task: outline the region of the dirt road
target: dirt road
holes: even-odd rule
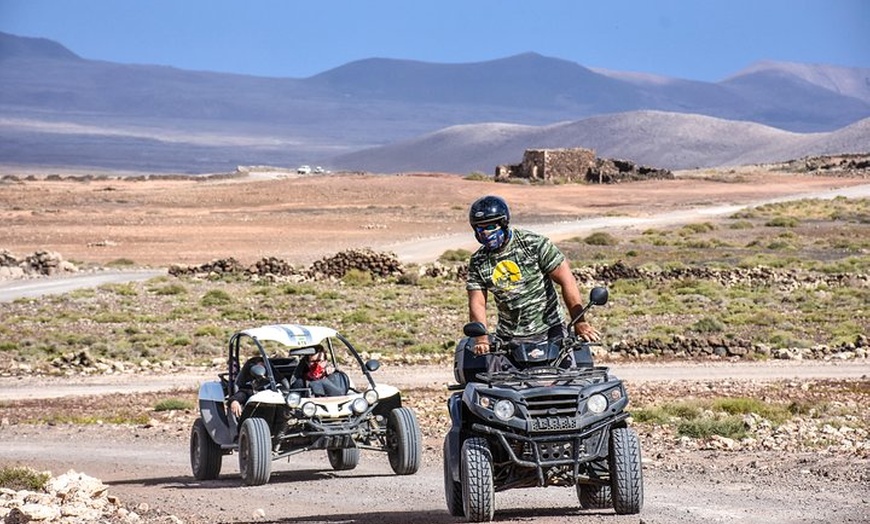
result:
[[[447,249],[470,247],[464,207],[488,187],[456,178],[392,177],[359,181],[339,179],[259,181],[244,186],[170,181],[151,183],[116,181],[87,184],[69,181],[6,186],[10,206],[0,240],[19,254],[48,247],[71,259],[107,262],[122,257],[163,268],[168,262],[202,263],[217,256],[259,257],[265,254],[308,262],[324,254],[359,245],[392,246],[403,261],[430,261]],[[440,426],[432,426],[424,444],[424,465],[415,476],[395,477],[384,455],[364,451],[358,469],[332,472],[325,455],[311,451],[274,464],[274,476],[266,486],[242,487],[235,455],[225,457],[221,479],[197,483],[189,472],[188,437],[191,414],[178,414],[178,419],[142,425],[41,425],[8,423],[3,408],[20,399],[72,399],[78,402],[97,396],[110,396],[113,402],[130,402],[130,396],[116,396],[115,392],[195,391],[201,381],[214,379],[213,370],[198,369],[147,377],[119,374],[88,378],[0,377],[0,465],[27,465],[60,474],[72,468],[110,484],[110,493],[136,509],[146,523],[172,521],[165,516],[172,514],[190,524],[233,522],[405,524],[458,522],[446,512],[442,483]],[[641,515],[617,516],[611,511],[580,512],[574,491],[563,488],[513,490],[497,494],[495,519],[500,522],[644,524],[867,523],[870,512],[870,459],[834,453],[799,453],[786,450],[742,452],[689,448],[643,433],[645,502]],[[628,227],[625,216],[647,217],[632,224],[647,226],[654,217],[674,223],[777,198],[805,198],[834,187],[858,186],[849,196],[868,196],[870,186],[855,181],[770,176],[778,181],[772,188],[751,180],[726,184],[701,180],[676,184],[636,184],[630,192],[621,188],[559,186],[531,188],[506,184],[496,189],[516,205],[517,216],[582,217],[616,209],[620,215],[534,226],[555,239],[580,234],[589,228]],[[760,363],[660,364],[613,362],[609,365],[630,387],[652,384],[670,389],[688,382],[715,390],[725,384],[793,380],[797,388],[813,388],[813,381],[828,377],[870,380],[867,362],[776,362]],[[448,367],[383,367],[378,379],[398,386],[440,392],[452,378]],[[287,231],[306,231],[306,250],[287,240]],[[337,207],[334,195],[346,193],[353,205]],[[124,221],[114,220],[116,208],[122,209]],[[23,292],[43,294],[47,290],[27,288]],[[274,195],[294,195],[294,199],[276,199]]]
[[[424,440],[424,465],[415,476],[395,477],[384,454],[364,451],[359,467],[353,471],[332,472],[324,453],[308,452],[274,464],[272,481],[261,487],[242,487],[235,455],[224,457],[222,478],[206,482],[195,481],[190,474],[187,425],[159,423],[145,426],[34,426],[22,424],[0,426],[0,463],[27,464],[59,474],[71,469],[102,479],[121,500],[132,505],[147,504],[146,522],[162,522],[168,512],[189,523],[240,522],[312,523],[343,522],[380,524],[421,522],[442,523],[458,521],[448,515],[443,498],[440,434]],[[617,516],[611,511],[580,511],[572,488],[539,488],[502,492],[496,496],[497,522],[533,522],[547,524],[574,522],[621,524],[758,523],[865,522],[870,506],[870,487],[838,472],[850,467],[842,457],[785,453],[734,453],[674,449],[672,453],[652,451],[644,456],[645,505],[641,515]],[[870,367],[865,362],[778,362],[747,364],[714,363],[628,364],[610,365],[629,385],[644,382],[674,383],[688,381],[763,381],[779,378],[807,379],[826,377],[868,377]],[[78,379],[0,378],[0,402],[14,397],[51,398],[110,393],[163,386],[190,389],[213,376],[203,370],[133,381],[122,375]],[[440,387],[451,381],[450,373],[441,367],[383,367],[378,378],[405,388]]]
[[[836,361],[818,361],[776,360],[761,362],[667,362],[646,364],[635,362],[611,362],[607,364],[616,375],[628,383],[639,383],[677,381],[767,381],[781,379],[807,380],[825,378],[870,378],[870,363],[864,360]],[[172,371],[144,378],[122,373],[84,377],[0,377],[0,402],[18,399],[47,399],[123,393],[157,392],[178,389],[195,391],[202,382],[216,379],[217,369],[207,370],[199,368]],[[376,374],[377,380],[407,388],[443,388],[454,381],[450,366],[431,365],[397,366],[384,365]]]

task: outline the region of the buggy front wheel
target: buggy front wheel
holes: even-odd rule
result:
[[[416,473],[419,468],[422,454],[421,433],[415,414],[410,408],[400,407],[390,411],[388,416],[386,434],[387,453],[391,467],[397,475],[408,475]]]
[[[268,425],[264,419],[258,418],[248,418],[242,424],[239,437],[239,465],[243,484],[251,486],[265,484],[269,479],[271,471],[271,437]]]

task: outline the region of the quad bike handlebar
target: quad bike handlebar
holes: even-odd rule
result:
[[[593,346],[601,346],[601,343],[583,340],[575,333],[570,328],[583,318],[586,312],[593,306],[601,306],[607,303],[609,296],[607,288],[596,286],[590,292],[588,301],[584,306],[571,320],[567,325],[569,333],[562,343],[558,357],[554,359],[553,366],[558,366],[573,352],[577,350],[589,349]],[[488,335],[490,343],[489,354],[502,355],[510,355],[513,342],[504,340],[494,333],[489,333],[482,322],[468,322],[463,328],[463,333],[469,337],[477,337]],[[549,344],[546,340],[540,344]]]

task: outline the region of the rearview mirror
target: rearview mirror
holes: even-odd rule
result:
[[[266,369],[264,365],[260,364],[255,364],[250,369],[251,376],[255,379],[259,381],[265,379],[266,375]]]
[[[601,287],[594,287],[590,292],[589,302],[594,305],[599,306],[606,304],[608,300],[609,294],[607,288]]]

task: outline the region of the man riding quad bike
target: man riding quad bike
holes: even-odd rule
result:
[[[325,450],[333,470],[350,470],[358,465],[361,448],[386,452],[392,470],[399,475],[413,474],[418,470],[421,460],[421,433],[414,411],[403,405],[399,389],[375,382],[372,373],[380,367],[377,360],[365,360],[345,337],[331,328],[290,324],[261,326],[237,332],[230,338],[226,372],[218,375],[218,380],[201,384],[199,395],[200,417],[194,422],[190,435],[190,461],[194,477],[202,481],[219,477],[223,455],[237,453],[242,482],[247,485],[260,485],[269,481],[272,461],[311,450]],[[243,355],[250,355],[243,365]]]
[[[470,521],[487,521],[493,518],[496,492],[519,488],[558,486],[575,487],[581,509],[613,508],[617,514],[636,514],[644,503],[640,445],[636,432],[627,425],[627,393],[621,380],[610,374],[609,368],[593,366],[589,343],[569,336],[554,354],[550,348],[506,343],[489,334],[492,352],[506,355],[514,364],[513,369],[491,372],[487,360],[491,355],[475,355],[471,348],[475,338],[487,333],[482,323],[472,321],[464,327],[465,338],[460,341],[455,354],[454,373],[457,384],[448,387],[454,391],[447,403],[452,425],[444,440],[443,455],[445,494],[449,512],[455,516],[464,516]],[[604,305],[608,298],[607,289],[598,287],[591,290],[589,302],[576,318],[580,317],[593,305]],[[562,365],[572,357],[578,364],[569,368]],[[535,359],[528,355],[540,355],[547,358]]]

